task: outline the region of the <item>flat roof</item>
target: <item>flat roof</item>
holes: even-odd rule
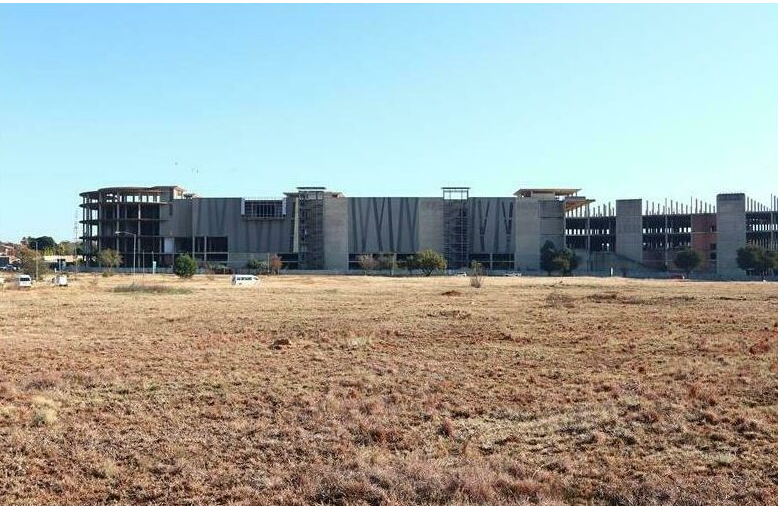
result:
[[[571,196],[582,190],[579,188],[522,188],[515,192],[514,195],[519,196],[526,197],[530,197],[533,193],[544,194],[552,194],[555,196]]]

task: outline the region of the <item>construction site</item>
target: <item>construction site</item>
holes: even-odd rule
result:
[[[432,249],[445,255],[449,270],[463,269],[476,260],[490,272],[540,273],[540,249],[546,241],[574,250],[580,261],[576,273],[598,275],[616,272],[649,277],[672,269],[676,252],[689,248],[698,251],[704,260],[699,272],[724,278],[743,275],[737,264],[737,249],[752,243],[767,250],[778,251],[778,197],[772,196],[767,204],[753,200],[742,193],[719,193],[712,202],[652,202],[639,199],[622,199],[602,205],[574,188],[524,188],[507,197],[471,197],[469,187],[443,187],[439,197],[352,197],[321,187],[300,187],[277,198],[204,197],[175,186],[105,188],[80,194],[82,237],[87,265],[94,264],[98,250],[112,249],[122,254],[123,265],[144,268],[171,266],[177,255],[189,254],[201,263],[243,268],[250,259],[263,260],[277,254],[288,270],[344,272],[357,269],[362,255],[391,256],[398,262],[421,250]]]

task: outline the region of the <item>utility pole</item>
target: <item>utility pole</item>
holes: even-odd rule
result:
[[[39,273],[38,244],[38,240],[34,241],[35,245],[36,256],[35,257],[35,262],[36,269],[35,280],[38,281],[39,277]]]

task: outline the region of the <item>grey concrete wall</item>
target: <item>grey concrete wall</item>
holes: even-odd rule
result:
[[[524,270],[540,271],[540,247],[548,240],[552,241],[558,249],[565,247],[564,232],[564,203],[555,199],[527,197],[516,199],[515,216],[515,232],[514,236],[515,248],[514,259],[516,268]]]
[[[498,198],[474,197],[469,200],[469,233],[470,253],[480,254],[485,253],[514,253],[513,238],[514,228],[513,224],[515,203],[516,199],[512,197]]]
[[[325,196],[323,203],[323,232],[324,268],[331,270],[348,270],[349,238],[348,198]]]
[[[404,253],[412,253],[419,250],[420,201],[425,200],[420,198],[390,197],[356,197],[348,199],[348,240],[350,253],[381,253],[385,252]]]
[[[717,237],[717,273],[724,276],[739,276],[744,273],[737,265],[737,250],[746,244],[746,229],[745,194],[740,193],[736,194],[717,194],[717,217],[716,221]]]
[[[440,253],[444,253],[444,203],[442,198],[437,198],[429,197],[427,198],[419,198],[419,216],[418,229],[417,250],[432,249]]]
[[[192,233],[192,200],[186,199],[179,199],[171,201],[165,208],[161,210],[161,217],[163,220],[160,224],[160,235],[167,237],[191,237]]]
[[[642,199],[625,199],[616,201],[616,253],[636,262],[642,262],[643,258],[642,205]]]
[[[231,264],[235,262],[245,262],[248,258],[259,257],[267,253],[285,253],[291,251],[291,219],[244,219],[241,215],[241,198],[196,198],[174,200],[169,207],[168,219],[160,223],[160,234],[165,237],[220,236],[227,236]]]

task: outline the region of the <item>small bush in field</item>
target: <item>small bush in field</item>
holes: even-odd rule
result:
[[[482,264],[474,260],[471,264],[471,268],[468,273],[469,282],[471,287],[478,288],[482,287],[483,285],[484,269]]]
[[[50,425],[54,424],[57,420],[57,414],[55,410],[51,408],[45,407],[36,411],[33,417],[33,425],[38,426]]]
[[[185,278],[192,278],[197,271],[197,262],[191,256],[187,255],[181,255],[175,259],[173,271],[178,277]]]

